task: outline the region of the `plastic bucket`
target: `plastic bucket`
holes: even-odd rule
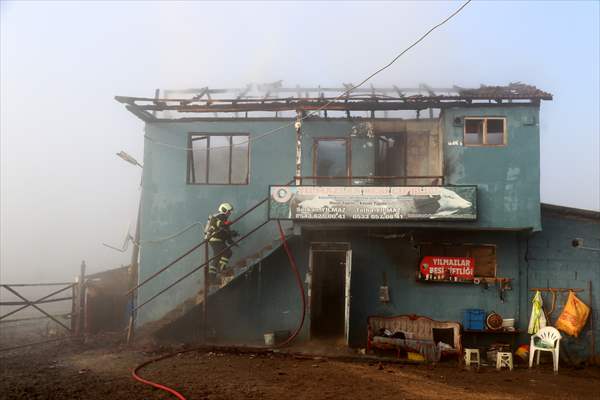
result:
[[[515,319],[513,318],[506,318],[508,319],[503,319],[502,326],[502,327],[507,328],[513,328],[515,323]]]
[[[275,335],[273,332],[269,332],[264,334],[264,339],[266,347],[267,346],[273,346],[275,343]]]

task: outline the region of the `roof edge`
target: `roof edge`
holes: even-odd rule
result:
[[[569,216],[581,217],[594,220],[600,220],[600,211],[591,210],[569,207],[545,203],[541,203],[541,207],[542,211],[550,212],[551,213]]]

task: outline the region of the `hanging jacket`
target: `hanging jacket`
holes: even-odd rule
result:
[[[547,322],[545,315],[543,311],[543,300],[540,291],[536,291],[536,293],[532,301],[532,310],[528,328],[528,333],[533,334],[537,333],[541,328],[545,327]]]

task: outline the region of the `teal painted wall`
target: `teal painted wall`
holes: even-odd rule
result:
[[[146,134],[151,140],[145,140],[142,207],[140,281],[147,277],[201,241],[203,228],[209,214],[215,213],[220,202],[227,201],[234,205],[237,215],[268,195],[268,184],[286,184],[294,174],[295,144],[295,130],[290,127],[268,137],[250,144],[250,185],[186,185],[187,152],[178,148],[165,147],[154,142],[159,142],[186,149],[189,132],[222,133],[248,133],[251,138],[280,126],[285,122],[279,121],[248,122],[243,120],[227,122],[175,123],[150,123],[146,125]],[[140,309],[138,316],[138,324],[157,319],[196,293],[202,285],[201,272],[194,275]],[[172,282],[204,261],[204,250],[198,250],[140,289],[138,296],[138,305]],[[277,235],[273,226],[266,226],[245,241],[244,246],[236,250],[232,262],[267,244]],[[263,206],[234,226],[242,234],[267,219],[267,207]],[[196,222],[196,226],[174,239],[158,243],[143,243],[171,235]]]
[[[463,310],[467,308],[481,308],[487,311],[495,311],[506,317],[526,318],[526,313],[521,313],[519,300],[519,266],[518,237],[516,233],[499,233],[449,232],[432,234],[426,231],[415,232],[415,241],[428,241],[435,238],[441,241],[496,244],[498,252],[498,276],[514,279],[513,290],[505,292],[505,302],[500,301],[496,287],[491,285],[487,288],[470,284],[424,283],[416,281],[419,257],[413,243],[406,239],[385,240],[373,237],[366,228],[347,230],[336,230],[303,232],[302,237],[296,237],[291,240],[293,252],[303,279],[308,269],[308,255],[311,242],[349,242],[353,252],[352,261],[350,319],[350,345],[354,347],[366,347],[367,317],[371,315],[384,315],[418,314],[439,320],[453,320],[462,321]],[[301,317],[300,295],[286,256],[283,251],[278,251],[258,266],[209,299],[209,330],[213,338],[223,343],[252,344],[260,343],[265,332],[277,330],[294,331]],[[159,336],[164,339],[183,341],[197,341],[201,327],[201,307],[197,307],[189,315],[161,332]],[[390,303],[381,303],[378,298],[384,273],[389,287]],[[308,312],[300,340],[307,338],[310,327],[310,315]],[[307,294],[309,289],[305,281],[304,288]]]
[[[529,229],[536,231],[540,229],[540,155],[539,108],[530,106],[514,107],[451,108],[443,111],[442,116],[444,159],[444,167],[446,183],[452,185],[478,185],[478,199],[479,219],[475,225],[484,228]],[[507,145],[499,147],[471,147],[462,145],[464,126],[462,122],[455,125],[454,120],[471,116],[507,117]]]
[[[583,238],[586,247],[600,249],[600,215],[593,219],[562,215],[542,209],[542,231],[534,234],[524,243],[523,259],[526,260],[523,274],[529,288],[542,287],[581,288],[586,290],[577,294],[581,300],[590,306],[588,284],[592,281],[593,301],[591,305],[594,320],[596,349],[600,349],[600,251],[587,250],[572,247],[571,242],[573,238]],[[585,360],[590,350],[592,333],[589,320],[577,339],[564,334],[561,343],[561,356],[577,363]],[[552,316],[552,322],[556,321],[562,310],[568,294],[564,294],[558,297],[556,309]],[[546,310],[551,310],[551,296],[544,296],[544,306]],[[529,292],[528,297],[523,299],[530,314],[530,302],[534,293]]]
[[[384,240],[373,236],[374,231],[362,228],[347,230],[304,231],[301,237],[293,237],[290,242],[302,276],[308,271],[308,254],[311,241],[348,242],[353,249],[350,326],[350,344],[354,347],[365,347],[367,331],[366,320],[371,315],[388,316],[406,314],[424,315],[437,320],[462,321],[462,311],[467,308],[481,308],[487,312],[496,311],[506,318],[516,318],[516,328],[527,331],[533,293],[529,289],[535,287],[570,287],[587,289],[578,296],[589,305],[588,281],[592,281],[597,294],[600,284],[600,253],[571,247],[573,237],[585,238],[586,246],[600,248],[600,220],[574,218],[543,212],[543,231],[532,234],[521,232],[413,231],[414,243],[408,238]],[[276,330],[294,331],[301,315],[300,297],[285,253],[280,250],[210,299],[209,306],[209,330],[214,339],[226,343],[259,344],[265,332]],[[496,286],[450,283],[423,283],[415,280],[419,256],[413,244],[422,241],[491,244],[497,245],[497,277],[512,278],[512,290],[505,292],[504,301],[500,299]],[[196,341],[201,328],[201,306],[160,333],[161,338],[182,341]],[[585,360],[590,353],[591,343],[591,325],[589,321],[578,339],[563,335],[561,350],[563,360],[575,363]],[[378,299],[378,291],[383,282],[384,273],[389,289],[390,303],[381,303]],[[478,346],[495,341],[510,341],[510,337],[489,335],[486,339],[478,336]],[[299,340],[307,339],[310,326],[310,314],[307,319]],[[552,322],[559,316],[566,297],[559,298]],[[597,349],[600,344],[598,329],[600,319],[596,311],[594,315]],[[528,343],[530,337],[524,333],[517,337],[516,344]],[[600,310],[600,297],[595,295],[592,310]],[[474,337],[467,335],[462,338],[464,346],[474,342]],[[550,307],[550,297],[546,297],[546,307]]]
[[[250,145],[250,185],[186,185],[187,151],[180,149],[187,147],[188,133],[247,133],[253,138],[293,121],[287,120],[249,120],[239,119],[192,122],[172,122],[150,123],[146,124],[146,134],[150,139],[145,141],[142,206],[140,280],[144,279],[202,240],[202,228],[209,214],[213,213],[222,201],[231,202],[239,213],[249,208],[267,195],[269,185],[287,183],[295,173],[295,130],[291,125]],[[442,115],[444,162],[447,183],[454,185],[478,185],[478,221],[466,223],[452,222],[402,222],[399,227],[459,228],[466,229],[539,229],[539,146],[538,109],[534,107],[496,107],[496,108],[447,109]],[[349,137],[351,141],[351,165],[353,175],[369,175],[374,173],[376,146],[369,130],[368,120],[358,119],[308,120],[303,121],[302,172],[304,176],[313,176],[313,139],[317,137]],[[458,140],[462,140],[462,126],[454,127],[454,117],[467,115],[506,116],[508,121],[508,146],[500,148],[470,148],[452,145]],[[159,318],[185,300],[195,295],[201,286],[200,272],[193,276],[139,310],[138,324]],[[138,304],[144,301],[176,279],[205,261],[201,250],[187,257],[139,291]],[[239,258],[257,251],[277,236],[274,227],[270,225],[248,239],[234,253],[232,264]],[[265,205],[235,226],[242,234],[266,219],[267,211]],[[157,243],[152,242],[169,236],[196,222],[193,228],[174,239]],[[155,142],[165,143],[178,148],[159,145]]]

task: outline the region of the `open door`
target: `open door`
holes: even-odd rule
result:
[[[311,339],[323,340],[341,344],[348,344],[349,335],[351,263],[351,252],[347,244],[331,243],[319,243],[311,247],[310,280],[310,332]]]
[[[345,322],[344,326],[346,345],[349,345],[349,334],[350,316],[351,290],[350,292],[351,282],[351,270],[352,250],[348,249],[346,252],[345,273]]]

